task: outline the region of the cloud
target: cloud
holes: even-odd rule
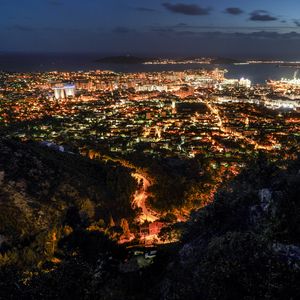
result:
[[[300,40],[300,34],[294,31],[289,32],[285,33],[281,33],[274,31],[255,31],[257,32],[247,33],[240,33],[236,32],[234,35],[239,38],[243,38],[250,39],[248,38],[259,40],[286,40],[284,41],[291,40]]]
[[[250,14],[250,20],[253,21],[274,21],[278,19],[278,18],[271,15],[266,11],[264,10],[256,10],[251,13]]]
[[[14,25],[10,27],[9,26],[9,30],[12,30],[26,32],[31,32],[35,30],[35,29],[29,26],[17,24]]]
[[[67,29],[66,28],[58,27],[44,27],[40,29],[45,32],[55,32],[55,33],[67,31]],[[70,31],[73,29],[69,29]]]
[[[226,8],[224,12],[231,15],[239,15],[243,13],[243,10],[239,9],[241,8],[235,7],[230,7]]]
[[[155,33],[163,36],[173,34],[177,32],[177,31],[174,27],[170,26],[164,26],[166,27],[157,26],[159,27],[155,27],[151,28],[151,31]]]
[[[136,10],[142,12],[157,12],[157,10],[151,8],[143,7],[137,7]]]
[[[300,40],[300,34],[295,31],[290,31],[282,32],[282,27],[254,27],[252,26],[240,28],[238,32],[236,27],[210,26],[193,26],[183,23],[173,25],[169,26],[153,26],[149,28],[149,32],[163,36],[169,37],[180,36],[192,36],[192,35],[196,38],[205,38],[225,40],[241,39],[242,40],[282,40],[287,41],[296,40]],[[286,27],[286,30],[291,29],[296,27]],[[300,20],[299,25],[300,27]]]
[[[6,29],[10,31],[21,32],[28,32],[28,33],[32,32],[37,35],[42,33],[72,33],[77,32],[75,33],[81,32],[85,32],[87,31],[82,29],[70,27],[69,28],[65,27],[53,27],[49,26],[41,27],[33,27],[25,25],[19,24],[14,24],[14,25],[6,27]]]
[[[112,31],[113,33],[122,34],[126,34],[132,32],[133,30],[127,27],[122,26],[119,26],[115,27]]]
[[[188,4],[178,3],[176,4],[166,3],[161,4],[168,10],[171,12],[181,14],[194,16],[201,15],[209,15],[211,11],[211,8],[205,8],[198,6],[200,5],[192,4]]]
[[[296,26],[299,27],[300,27],[300,20],[295,20],[293,21]]]
[[[182,27],[188,26],[188,24],[186,23],[181,23],[183,22],[179,23],[175,26]]]
[[[179,31],[175,33],[179,36],[185,36],[198,35],[198,33],[194,31],[186,30],[182,31]]]

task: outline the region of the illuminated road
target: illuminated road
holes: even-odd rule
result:
[[[137,218],[138,223],[142,223],[145,221],[153,222],[159,218],[159,214],[155,212],[146,205],[148,199],[150,195],[148,188],[152,185],[151,178],[140,169],[128,161],[122,159],[109,157],[106,155],[105,159],[120,163],[123,166],[127,168],[135,169],[135,172],[130,175],[134,178],[139,182],[139,187],[135,193],[134,198],[132,202],[132,208],[141,208],[142,212]]]
[[[245,136],[241,133],[232,129],[228,129],[223,125],[223,121],[220,115],[219,109],[218,109],[211,104],[207,102],[206,103],[206,104],[210,110],[216,117],[218,121],[217,120],[217,124],[221,131],[237,138],[245,140],[248,144],[254,145],[255,149],[272,150],[273,148],[272,146],[268,146],[262,145],[256,142],[256,141]],[[270,141],[272,142],[273,145],[274,143],[274,141]]]
[[[150,188],[154,181],[151,177],[140,168],[137,167],[128,161],[122,159],[109,157],[110,156],[103,156],[102,159],[106,161],[110,160],[119,163],[123,166],[132,170],[135,170],[131,174],[132,177],[138,181],[138,187],[134,194],[132,204],[132,208],[141,208],[141,213],[136,217],[136,221],[142,225],[145,221],[151,222],[150,223],[160,219],[161,215],[160,213],[155,211],[147,205],[147,201],[151,194],[148,189]],[[141,238],[140,236],[140,241],[147,245],[168,243],[172,241],[174,242],[178,240],[175,238],[172,240],[161,240],[157,234],[153,234],[144,234]],[[118,242],[121,244],[126,243],[132,241],[135,237],[135,235],[131,233],[129,237],[127,236],[122,236]],[[178,221],[182,221],[187,220],[178,215]],[[89,155],[90,159],[95,159],[95,156],[90,157]]]
[[[142,183],[139,189],[135,192],[134,197],[132,204],[133,208],[137,208],[135,207],[141,208],[142,212],[138,217],[137,216],[139,222],[142,223],[147,220],[147,221],[152,222],[158,219],[157,215],[153,210],[149,209],[146,205],[147,200],[150,194],[149,195],[148,189],[151,185],[151,183],[149,179],[144,175],[140,173],[133,173],[132,176],[140,183]]]

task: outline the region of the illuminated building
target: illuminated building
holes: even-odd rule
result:
[[[243,77],[239,80],[239,86],[242,86],[246,88],[250,88],[251,86],[251,82],[250,80]]]
[[[70,97],[75,97],[75,85],[71,84],[65,84],[63,85],[58,85],[54,87],[53,86],[54,94],[55,97],[58,101],[58,99],[62,99]]]
[[[172,109],[176,109],[176,101],[174,100],[172,100]]]
[[[54,95],[57,100],[60,99],[66,98],[65,97],[65,95],[63,86],[57,86],[53,88],[54,92]]]
[[[68,84],[64,86],[64,89],[66,97],[75,97],[75,85],[71,84]]]

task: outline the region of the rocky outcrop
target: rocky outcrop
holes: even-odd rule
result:
[[[296,299],[300,296],[300,289],[298,283],[300,276],[300,215],[300,178],[299,174],[300,160],[291,164],[285,171],[271,165],[263,166],[264,169],[250,170],[245,171],[229,185],[225,186],[218,194],[212,204],[192,215],[192,219],[188,222],[181,249],[169,265],[167,274],[159,285],[159,291],[160,299],[170,300],[185,299]],[[267,173],[268,177],[262,177],[262,173]]]

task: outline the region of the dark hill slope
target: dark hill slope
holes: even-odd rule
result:
[[[280,168],[261,159],[239,175],[233,182],[224,186],[217,194],[213,203],[191,215],[190,221],[183,225],[184,231],[180,244],[160,247],[156,261],[148,268],[122,274],[118,266],[125,258],[118,247],[98,232],[86,230],[83,226],[76,229],[76,214],[68,214],[73,223],[73,232],[61,237],[54,257],[62,259],[56,267],[44,265],[43,271],[27,277],[29,281],[24,281],[24,273],[18,273],[25,262],[41,260],[42,255],[51,257],[55,240],[51,230],[46,230],[46,236],[39,232],[39,228],[50,226],[55,218],[60,220],[69,205],[73,205],[72,199],[89,195],[91,203],[101,203],[101,209],[107,207],[105,199],[112,192],[104,178],[112,170],[119,170],[118,166],[94,163],[72,156],[57,153],[33,144],[24,145],[7,141],[1,143],[1,151],[6,158],[1,158],[0,170],[5,170],[5,176],[1,175],[1,206],[12,202],[11,211],[4,206],[1,224],[8,224],[5,232],[11,231],[10,236],[23,237],[16,243],[11,242],[1,252],[1,263],[7,266],[0,273],[0,296],[5,294],[5,299],[103,299],[111,300],[120,299],[153,299],[173,300],[188,299],[223,300],[300,299],[300,160],[291,163],[285,168]],[[84,214],[92,216],[91,204],[86,204]],[[36,226],[35,216],[42,211],[41,225]],[[38,176],[31,172],[34,156],[40,162],[34,162],[34,170],[40,170]],[[75,192],[70,193],[69,188],[60,188],[61,181],[66,182]],[[45,194],[36,193],[45,186],[50,186]],[[45,173],[41,170],[54,170],[54,173]],[[58,209],[57,198],[61,204],[64,208]],[[38,188],[30,187],[34,182]],[[36,168],[40,163],[44,168]],[[81,207],[75,199],[76,207]],[[120,169],[128,175],[126,169]],[[27,172],[19,173],[20,169]]]
[[[245,171],[231,183],[220,190],[213,203],[205,208],[192,214],[191,219],[187,226],[181,249],[169,265],[160,288],[160,299],[259,299],[300,299],[300,160],[290,165],[287,170],[280,170],[275,166],[264,161],[260,161],[249,170]]]
[[[136,183],[130,174],[130,170],[115,163],[94,162],[74,154],[61,153],[35,143],[24,143],[8,140],[0,140],[0,235],[2,240],[8,249],[13,249],[19,252],[34,242],[40,234],[49,234],[52,229],[65,225],[85,227],[101,218],[102,226],[107,226],[112,216],[117,226],[121,218],[131,218],[135,215],[131,207],[131,198],[136,187]]]

